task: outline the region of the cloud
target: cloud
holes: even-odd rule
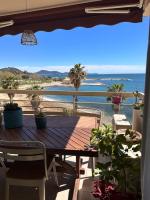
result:
[[[112,74],[135,73],[145,73],[145,68],[147,68],[143,65],[85,65],[85,71],[86,69],[87,73],[91,73],[108,74]],[[63,72],[68,72],[73,66],[74,65],[70,65],[66,66],[37,66],[39,67],[31,66],[21,66],[17,67],[22,70],[26,70],[30,72],[36,72],[40,70],[58,71]]]

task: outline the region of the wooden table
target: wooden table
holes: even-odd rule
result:
[[[52,116],[48,118],[48,127],[45,129],[38,130],[35,126],[34,117],[32,116],[25,116],[24,119],[24,126],[23,128],[13,129],[5,129],[3,126],[0,130],[0,140],[17,141],[39,141],[43,142],[46,146],[47,150],[48,153],[53,154],[72,155],[76,156],[76,176],[79,177],[80,175],[80,156],[90,156],[92,157],[97,156],[97,152],[92,150],[88,150],[86,146],[90,144],[91,130],[95,122],[95,121],[92,122],[93,119],[88,117],[64,117],[60,116],[56,117],[52,117]],[[87,126],[86,128],[86,124],[87,122]],[[90,128],[90,124],[91,122],[91,126]]]

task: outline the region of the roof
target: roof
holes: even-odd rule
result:
[[[11,0],[6,0],[1,2],[0,11],[0,22],[4,22],[6,21],[13,20],[14,24],[11,26],[0,28],[0,36],[7,34],[17,34],[22,32],[26,29],[30,29],[34,31],[34,32],[39,31],[52,31],[56,29],[71,29],[75,27],[90,27],[95,26],[99,24],[105,24],[112,25],[123,21],[128,22],[141,22],[143,15],[143,3],[139,0],[79,0],[21,0],[17,0],[9,1]],[[113,9],[114,11],[119,10],[119,13],[108,13],[104,7],[108,7],[109,6],[119,6],[119,9]],[[87,7],[89,9],[97,8],[101,10],[102,9],[103,13],[100,11],[99,13],[91,12],[86,12]],[[144,5],[145,11],[149,6],[149,0],[145,0]],[[129,12],[122,13],[125,10],[129,10]],[[144,14],[148,14],[150,9]]]

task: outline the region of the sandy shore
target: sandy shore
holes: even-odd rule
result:
[[[60,86],[65,87],[75,87],[71,84],[70,84],[60,81],[52,81],[54,82],[44,83],[39,83],[35,84],[37,83],[30,85],[31,84],[27,85],[22,85],[21,84],[20,89],[26,89],[30,88],[34,85],[40,85],[42,87],[55,87],[53,86],[58,87],[62,87]],[[90,83],[83,82],[82,84],[81,82],[81,85],[88,86],[102,86],[106,84],[100,82]]]
[[[59,86],[57,87],[62,86],[63,86],[62,82],[60,81],[55,81],[57,82],[42,83],[32,84],[22,85],[18,88],[21,89],[28,89],[34,86],[34,85],[38,85],[42,87],[48,87]]]

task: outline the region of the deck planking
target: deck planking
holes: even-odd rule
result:
[[[92,125],[95,123],[95,119],[92,117],[79,117],[57,116],[52,116],[48,117],[48,127],[45,129],[38,129],[35,127],[34,116],[24,116],[24,125],[22,128],[12,129],[5,129],[4,127],[0,129],[0,140],[15,141],[38,141],[42,142],[46,145],[47,151],[50,153],[63,154],[69,155],[67,154],[78,156],[94,156],[98,154],[95,151],[87,150],[87,146],[90,145],[90,141]],[[91,128],[85,126],[86,121],[87,122],[89,123],[89,119],[91,123]],[[60,125],[59,120],[64,123],[62,128]]]

